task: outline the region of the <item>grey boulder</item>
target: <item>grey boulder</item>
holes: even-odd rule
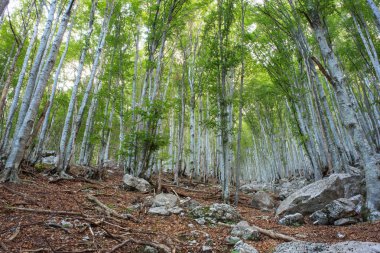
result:
[[[344,253],[348,252],[353,253],[380,253],[380,243],[365,242],[351,241],[346,241],[348,242],[343,242],[331,245],[323,243],[296,242],[283,243],[277,246],[273,252],[274,253]]]
[[[253,208],[259,209],[260,210],[264,210],[264,211],[273,209],[275,206],[275,201],[273,197],[268,193],[263,191],[258,191],[260,192],[256,192],[253,196],[251,204]]]
[[[231,236],[238,237],[245,240],[254,240],[256,241],[260,239],[260,234],[258,230],[252,227],[246,221],[242,221],[240,222],[234,226],[231,232]]]
[[[132,176],[133,175],[125,174],[123,178],[123,184],[125,189],[130,190],[142,192],[149,192],[152,188],[152,187],[149,182],[144,179]]]
[[[298,190],[285,199],[276,210],[276,215],[281,216],[287,214],[298,212],[304,215],[306,214],[310,214],[325,207],[325,205],[338,198],[349,198],[360,193],[361,189],[360,185],[361,177],[348,174],[332,174],[330,177],[319,180]]]
[[[169,208],[176,207],[179,202],[179,200],[177,196],[173,194],[161,193],[160,193],[153,198],[152,207],[159,207],[163,206]]]
[[[197,207],[190,211],[190,214],[195,218],[202,218],[202,217],[209,221],[214,220],[212,221],[229,222],[237,222],[241,220],[241,216],[237,210],[231,206],[227,204],[223,204],[215,203],[209,206],[201,206]]]
[[[234,247],[233,252],[242,253],[258,253],[258,251],[252,246],[248,244],[243,242],[244,241],[240,241],[236,243]]]
[[[280,219],[278,223],[281,225],[292,226],[300,225],[304,223],[304,219],[303,215],[299,213],[295,213],[295,214],[286,215],[281,219]]]

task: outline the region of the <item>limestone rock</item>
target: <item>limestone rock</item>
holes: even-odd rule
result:
[[[336,199],[341,198],[348,198],[359,194],[361,191],[360,183],[361,179],[360,177],[347,174],[332,174],[330,177],[317,181],[302,188],[292,194],[283,201],[277,209],[276,214],[278,216],[298,212],[304,215],[312,213],[323,208],[327,204]]]
[[[355,204],[351,201],[348,199],[344,198],[340,198],[340,199],[335,200],[328,204],[327,204],[325,208],[328,215],[330,219],[334,221],[343,218],[351,217],[355,215],[356,214],[355,209]]]
[[[260,234],[257,229],[253,228],[254,227],[249,226],[248,222],[244,221],[242,221],[240,222],[234,226],[231,232],[231,236],[238,237],[245,240],[256,240],[256,241],[260,239]]]
[[[253,182],[251,183],[242,185],[239,189],[244,193],[248,194],[253,193],[260,191],[267,190],[272,190],[272,187],[270,185],[263,183]]]
[[[158,253],[158,250],[150,246],[145,246],[144,251],[142,252],[147,253]]]
[[[262,210],[270,210],[274,208],[275,207],[275,203],[273,198],[269,193],[261,191],[258,192],[253,195],[253,196],[251,204],[254,208]]]
[[[336,226],[341,226],[352,225],[358,223],[358,219],[357,219],[353,217],[349,217],[347,218],[342,218],[335,221],[334,224]]]
[[[215,203],[211,205],[204,207],[200,206],[193,209],[190,213],[194,218],[202,218],[202,217],[209,221],[233,222],[239,222],[237,221],[241,220],[241,216],[237,211],[236,209],[231,206],[227,204],[223,204]]]
[[[149,192],[152,188],[149,182],[144,179],[132,176],[133,175],[125,174],[123,178],[123,182],[124,186],[127,190],[132,190],[142,192]]]
[[[168,208],[172,208],[176,206],[179,200],[177,196],[173,194],[161,193],[157,195],[156,195],[153,200],[152,207],[159,207],[163,206]]]
[[[329,219],[327,214],[321,210],[316,210],[311,216],[310,214],[310,219],[312,220],[314,225],[328,225],[329,223]]]
[[[358,253],[380,253],[380,243],[364,242],[350,241],[346,241],[348,242],[343,242],[335,244],[330,245],[323,243],[296,242],[283,243],[277,246],[273,252],[274,253],[306,253],[304,252],[311,253],[343,253],[347,252]]]
[[[299,213],[294,213],[296,214],[285,215],[281,220],[280,218],[279,223],[280,225],[293,226],[300,225],[304,223],[304,219],[303,215]]]
[[[240,241],[236,243],[234,247],[234,252],[243,253],[258,253],[258,251],[252,246],[248,244],[243,242],[244,241]]]
[[[169,216],[171,213],[168,208],[164,207],[165,206],[161,206],[159,207],[152,207],[148,210],[148,214],[152,214],[164,216]]]

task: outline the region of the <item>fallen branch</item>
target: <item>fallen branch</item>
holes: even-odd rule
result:
[[[15,228],[15,232],[5,241],[10,242],[15,239],[20,232],[21,228],[21,224],[19,223],[16,229]]]
[[[155,242],[144,241],[140,240],[132,239],[128,239],[126,240],[112,248],[108,253],[112,253],[116,251],[118,249],[122,247],[127,244],[127,243],[132,242],[136,244],[145,245],[153,247],[157,249],[161,250],[166,253],[171,253],[171,249],[167,246],[163,244]]]
[[[296,238],[279,233],[275,232],[271,230],[264,229],[254,225],[251,225],[249,226],[257,230],[261,233],[270,237],[273,239],[278,239],[283,240],[288,242],[297,241],[301,241],[297,239]],[[227,223],[218,222],[218,224],[223,226],[230,227],[234,228],[234,225],[226,224]]]
[[[11,211],[16,211],[27,212],[45,214],[52,214],[61,215],[80,216],[85,216],[85,215],[79,212],[61,211],[50,210],[42,209],[21,208],[18,207],[0,207],[2,208]]]
[[[140,221],[130,214],[128,214],[122,215],[107,206],[94,196],[92,195],[87,195],[86,197],[92,202],[96,204],[103,209],[108,216],[112,215],[116,217],[116,218],[123,219],[131,220],[135,222],[139,222]]]

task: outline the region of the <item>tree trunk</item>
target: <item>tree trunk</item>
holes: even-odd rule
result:
[[[36,89],[24,120],[13,142],[11,152],[6,162],[5,167],[1,181],[18,182],[18,170],[23,157],[27,142],[30,137],[31,133],[38,111],[41,100],[51,72],[56,60],[61,42],[71,15],[72,10],[75,0],[70,0],[61,20],[59,28],[53,42],[53,44],[49,54],[47,63],[42,72],[42,75],[36,87]]]
[[[380,169],[378,164],[379,160],[367,139],[363,130],[357,121],[355,109],[349,97],[346,89],[347,85],[347,81],[339,62],[328,42],[326,29],[323,24],[320,15],[316,9],[310,9],[310,15],[311,25],[318,43],[321,53],[326,63],[333,81],[333,87],[336,93],[343,124],[347,131],[352,137],[355,147],[359,150],[364,167],[367,193],[366,206],[369,212],[369,220],[380,220],[380,188],[378,187],[380,184]]]

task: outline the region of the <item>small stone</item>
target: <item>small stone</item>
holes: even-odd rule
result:
[[[168,210],[170,213],[175,214],[180,214],[183,210],[183,209],[177,206],[176,207],[170,208]]]
[[[166,216],[169,216],[171,214],[167,208],[162,206],[158,207],[153,207],[148,210],[148,213],[151,214]]]
[[[235,236],[227,236],[225,240],[227,244],[231,245],[235,245],[236,243],[240,241],[240,238]]]
[[[347,236],[343,233],[338,232],[337,235],[336,233],[337,238],[342,239],[346,237]]]
[[[63,219],[60,223],[63,228],[72,228],[73,226],[74,225],[70,222],[64,220]]]
[[[82,238],[83,241],[87,241],[90,240],[89,235],[88,237],[87,235]]]
[[[358,223],[358,220],[356,218],[350,217],[348,218],[343,218],[335,221],[334,224],[336,226],[341,226],[352,225]]]
[[[300,225],[304,223],[304,219],[303,215],[299,213],[295,213],[295,214],[286,215],[281,219],[280,219],[278,223],[281,225],[292,226]]]
[[[234,247],[234,252],[241,253],[258,253],[258,252],[255,248],[248,244],[243,242],[244,241],[240,241],[236,243]]]
[[[189,241],[189,245],[196,245],[197,243],[197,241],[195,240],[191,240],[193,241]]]
[[[145,253],[158,253],[158,250],[150,246],[145,246],[144,250],[142,251]]]
[[[231,232],[231,235],[237,237],[239,237],[245,240],[256,240],[256,241],[260,239],[260,234],[257,230],[250,226],[249,226],[248,222],[244,221],[242,221],[235,225]]]
[[[312,220],[314,225],[328,225],[329,223],[328,215],[324,212],[320,210],[317,211],[315,211],[311,216],[310,214],[310,219]]]
[[[212,253],[213,252],[213,248],[211,246],[207,246],[205,245],[203,246],[202,247],[202,252],[208,253]]]
[[[190,224],[192,223],[188,224],[189,229],[190,228],[194,228],[195,227],[194,224]]]
[[[196,222],[200,225],[204,225],[206,222],[206,220],[202,217],[200,218],[195,219]]]

